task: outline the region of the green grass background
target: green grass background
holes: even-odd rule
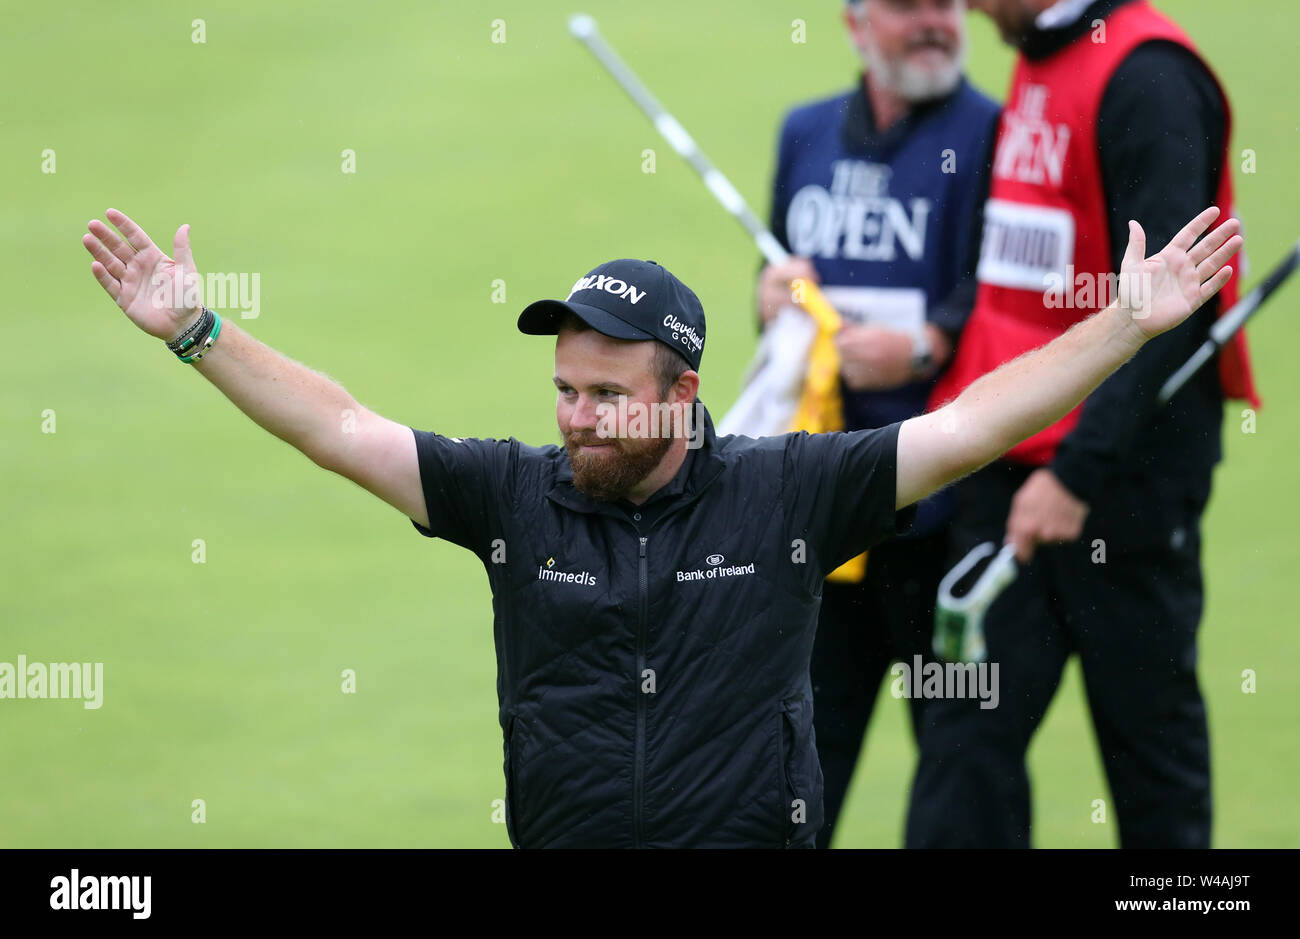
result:
[[[516,334],[512,319],[529,299],[560,294],[593,264],[618,255],[658,259],[699,292],[711,324],[703,396],[718,414],[733,400],[753,343],[750,314],[755,251],[635,108],[565,30],[566,4],[526,2],[98,4],[15,6],[0,37],[0,222],[3,336],[0,340],[0,661],[103,661],[104,708],[93,712],[72,701],[0,701],[0,846],[507,846],[491,806],[503,793],[489,591],[476,559],[451,545],[421,539],[403,517],[256,428],[212,387],[131,326],[95,284],[79,239],[87,220],[114,206],[129,212],[169,251],[175,227],[189,221],[200,270],[261,273],[262,316],[240,324],[270,345],[339,379],[365,404],[397,420],[449,434],[555,440],[550,343]],[[1199,668],[1212,722],[1216,846],[1298,846],[1296,720],[1300,710],[1295,594],[1297,326],[1293,287],[1250,330],[1267,405],[1252,436],[1226,421],[1227,453],[1205,527],[1208,594]],[[846,88],[856,71],[833,1],[633,4],[588,0],[607,36],[763,214],[778,119],[790,104]],[[1298,231],[1296,98],[1283,70],[1294,57],[1297,14],[1290,0],[1251,0],[1248,11],[1205,0],[1165,2],[1209,53],[1237,105],[1235,148],[1256,151],[1257,173],[1237,177],[1257,278]],[[1031,750],[1037,845],[1111,846],[1116,826],[1090,822],[1092,799],[1109,798],[1073,665]],[[839,846],[897,846],[914,758],[902,703],[884,692],[837,840]],[[972,16],[971,76],[1000,98],[1012,60],[983,19]],[[342,669],[356,669],[358,694],[340,693]],[[1258,670],[1258,694],[1239,690],[1244,668]],[[192,17],[206,19],[206,44],[191,43]],[[355,176],[340,172],[342,149],[357,151]],[[657,173],[641,172],[643,148],[657,150]],[[207,824],[191,823],[193,799],[206,800]],[[195,538],[206,541],[206,564],[190,562]],[[40,172],[44,149],[56,151],[56,173]],[[791,42],[793,20],[805,20],[807,43]],[[40,432],[45,409],[56,412],[57,433]],[[506,43],[490,41],[495,18],[505,20]],[[507,303],[491,302],[496,278],[506,282]]]

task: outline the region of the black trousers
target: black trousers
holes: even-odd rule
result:
[[[1027,747],[1056,692],[1068,655],[1079,654],[1087,698],[1109,788],[1106,822],[1117,823],[1121,846],[1209,848],[1211,820],[1210,766],[1206,714],[1196,675],[1196,635],[1203,608],[1199,526],[1209,479],[1202,485],[1176,483],[1111,489],[1092,509],[1079,542],[1038,548],[1033,560],[989,610],[985,622],[989,663],[999,662],[999,706],[981,710],[976,700],[928,700],[920,738],[921,755],[909,810],[906,840],[907,847],[1029,847],[1031,843],[1031,796],[1025,761]],[[951,560],[983,540],[1002,542],[1010,500],[1030,469],[999,461],[960,484]]]
[[[930,662],[936,589],[944,571],[948,545],[946,531],[915,538],[891,540],[870,550],[865,580],[857,584],[825,583],[811,665],[815,738],[823,772],[825,822],[817,837],[817,848],[828,847],[859,755],[881,683],[892,660],[900,659],[911,666],[913,655],[920,654]],[[912,721],[915,732],[925,700],[910,699]]]

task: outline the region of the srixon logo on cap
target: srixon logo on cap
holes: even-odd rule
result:
[[[580,291],[589,289],[602,290],[628,300],[634,305],[640,300],[646,296],[646,291],[617,278],[612,278],[605,275],[588,275],[578,280],[573,286],[567,299],[571,299],[574,294]]]

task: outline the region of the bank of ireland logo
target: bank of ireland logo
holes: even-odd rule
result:
[[[725,565],[726,559],[722,554],[716,553],[710,555],[705,558],[706,567],[694,570],[680,571],[675,572],[676,582],[697,581],[715,581],[740,576],[753,575],[755,571],[755,562],[744,565]]]

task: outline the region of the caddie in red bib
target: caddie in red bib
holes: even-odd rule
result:
[[[907,826],[909,846],[1030,846],[1028,783],[1025,750],[1054,694],[1068,655],[1079,653],[1124,846],[1209,847],[1210,838],[1209,758],[1204,706],[1195,677],[1196,635],[1202,607],[1199,524],[1220,449],[1223,400],[1238,397],[1258,406],[1243,332],[1165,408],[1156,407],[1157,389],[1204,339],[1214,318],[1237,301],[1236,274],[1216,302],[1199,311],[1195,329],[1145,349],[1077,408],[959,486],[954,558],[981,541],[1015,542],[1021,573],[985,617],[989,662],[1000,662],[1001,702],[997,709],[972,709],[967,701],[938,702],[926,733]],[[983,225],[975,304],[952,361],[930,398],[936,407],[1000,365],[1057,337],[1116,298],[1128,219],[1140,218],[1154,244],[1177,229],[1177,220],[1199,205],[1216,205],[1224,218],[1235,214],[1230,159],[1231,112],[1227,96],[1187,34],[1146,0],[972,0],[1020,53],[1001,119]]]
[[[1047,342],[1109,302],[1108,286],[1115,283],[1096,125],[1104,91],[1120,63],[1142,44],[1161,39],[1194,50],[1192,42],[1177,25],[1142,0],[1124,5],[1103,22],[1103,42],[1084,37],[1043,61],[1019,59],[999,132],[979,267],[977,300],[952,366],[934,389],[932,404],[950,399],[976,379],[1006,361]],[[1251,377],[1244,332],[1239,332],[1220,359],[1219,372],[1224,395],[1259,404]],[[1059,443],[1078,423],[1082,405],[1065,418],[1014,448],[1006,458],[1036,465],[1049,464]],[[1227,218],[1234,210],[1231,172],[1222,171],[1213,202]],[[1239,275],[1221,292],[1219,310],[1228,309],[1237,300]],[[1230,165],[1225,132],[1219,165]],[[1225,94],[1223,98],[1227,130],[1231,119]]]

